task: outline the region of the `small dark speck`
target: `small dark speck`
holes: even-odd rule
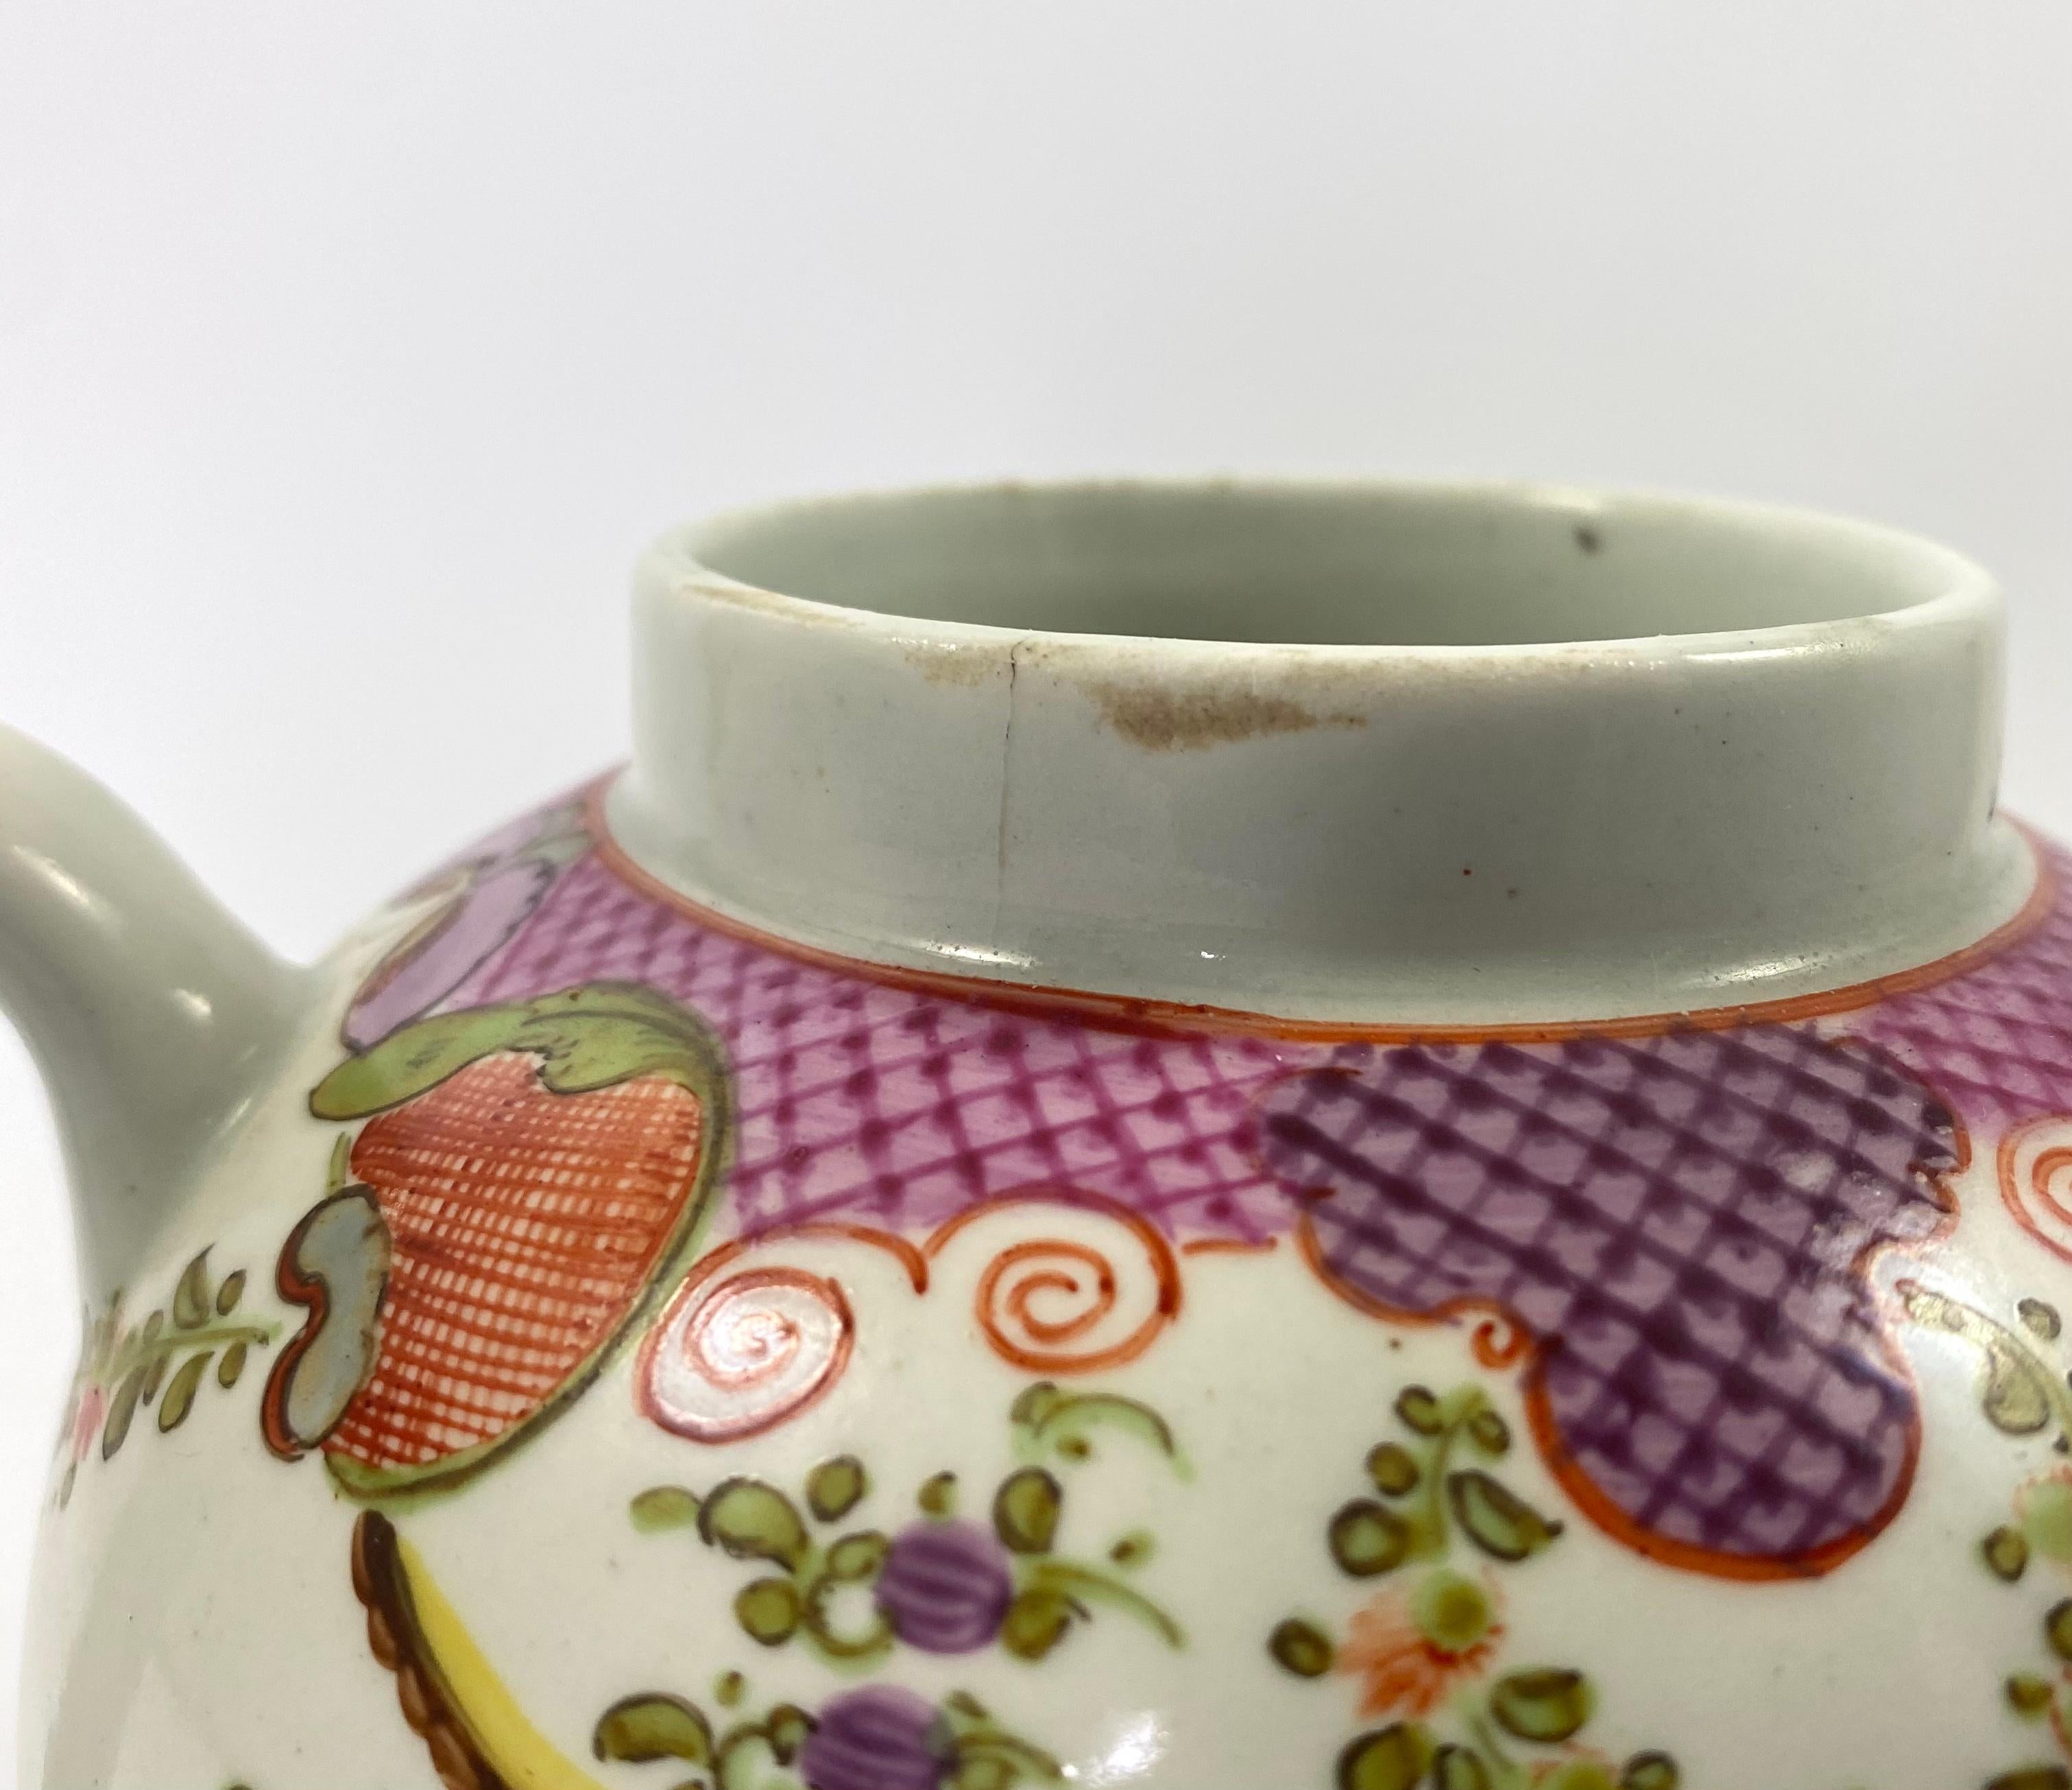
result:
[[[1602,537],[1596,528],[1588,524],[1579,524],[1574,528],[1573,537],[1577,545],[1585,553],[1596,553],[1602,546]]]
[[[1516,887],[1511,887],[1506,890],[1507,898],[1514,899],[1518,897],[1519,891]]]
[[[1465,866],[1462,870],[1462,874],[1465,877],[1471,877],[1473,874],[1472,868]]]

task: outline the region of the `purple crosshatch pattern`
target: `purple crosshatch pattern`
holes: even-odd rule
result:
[[[1416,1315],[1461,1300],[1502,1307],[1544,1345],[1527,1372],[1557,1470],[1600,1518],[1697,1554],[1749,1562],[1837,1557],[1889,1516],[1904,1492],[1918,1414],[1862,1271],[1870,1247],[1918,1242],[1946,1218],[1933,1178],[1956,1159],[1945,1094],[1967,1127],[2072,1108],[2072,903],[2063,898],[2029,935],[1947,981],[1819,1020],[1547,1044],[1342,1046],[1212,1031],[1127,1030],[1092,1014],[1009,1010],[974,981],[968,998],[806,960],[708,924],[590,854],[560,863],[531,915],[477,962],[462,956],[465,924],[426,941],[442,1011],[532,998],[591,981],[644,982],[695,1010],[724,1041],[734,1086],[736,1130],[722,1237],[831,1219],[923,1232],[992,1197],[1050,1186],[1105,1196],[1145,1216],[1176,1240],[1266,1244],[1306,1223],[1322,1272],[1368,1303]],[[521,826],[502,833],[482,876],[530,850]]]
[[[1501,1312],[1548,1343],[1532,1372],[1559,1452],[1634,1528],[1704,1554],[1754,1560],[1815,1557],[1869,1533],[1904,1490],[1918,1413],[1910,1384],[1884,1353],[1873,1295],[1860,1266],[1874,1245],[1920,1243],[1948,1220],[1932,1179],[1957,1162],[1949,1116],[1922,1086],[1871,1051],[1781,1025],[1622,1039],[1341,1048],[1330,1065],[1282,1081],[1265,1098],[1262,1127],[1265,1164],[1286,1184],[1309,1194],[1316,1258],[1326,1277],[1364,1302],[1421,1317],[1468,1302]]]

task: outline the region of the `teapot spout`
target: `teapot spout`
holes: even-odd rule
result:
[[[80,1274],[90,1296],[105,1296],[130,1278],[191,1181],[191,1169],[235,1114],[263,1064],[290,1035],[304,999],[304,973],[280,961],[220,905],[138,816],[84,772],[12,730],[0,726],[0,1006],[18,1025],[47,1084],[72,1179]]]

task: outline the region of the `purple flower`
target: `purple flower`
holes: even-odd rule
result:
[[[1014,1593],[1006,1553],[989,1532],[966,1521],[925,1521],[903,1530],[891,1544],[876,1586],[876,1601],[902,1641],[925,1651],[941,1654],[965,1653],[986,1647],[997,1637]]]
[[[888,1685],[874,1685],[842,1694],[824,1706],[800,1755],[800,1769],[808,1790],[939,1790],[956,1764],[954,1746],[946,1726],[931,1706],[911,1691]]]

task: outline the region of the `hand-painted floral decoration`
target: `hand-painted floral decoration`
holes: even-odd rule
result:
[[[1058,1760],[1001,1726],[985,1708],[967,1693],[956,1692],[937,1705],[898,1686],[875,1685],[836,1694],[812,1711],[782,1704],[759,1720],[737,1717],[720,1726],[695,1704],[668,1693],[639,1693],[615,1704],[598,1722],[592,1749],[601,1760],[677,1760],[706,1773],[691,1784],[717,1790],[773,1790],[773,1780],[758,1768],[765,1760],[787,1771],[775,1784],[812,1790],[1015,1790],[1018,1785],[1066,1782],[1067,1774]],[[746,1680],[733,1673],[716,1688],[716,1697],[730,1709],[746,1694]]]
[[[2008,1520],[1993,1528],[1978,1543],[1978,1558],[1994,1578],[2032,1593],[2033,1660],[2009,1673],[2004,1687],[2008,1708],[2047,1733],[2058,1759],[2017,1767],[1991,1780],[1984,1790],[2072,1790],[2072,1466],[2058,1466],[2033,1477],[2016,1489]],[[2009,1325],[1958,1298],[1908,1282],[1898,1288],[1906,1307],[1916,1321],[1960,1338],[1980,1350],[1984,1364],[1980,1404],[1989,1423],[2004,1434],[2021,1438],[2054,1432],[2054,1447],[2061,1455],[2072,1450],[2072,1393],[2068,1393],[2062,1351],[2064,1323],[2058,1308],[2035,1298],[2019,1300]]]
[[[1141,1440],[1183,1469],[1171,1432],[1156,1413],[1135,1401],[1104,1393],[1069,1394],[1047,1381],[1030,1387],[1014,1402],[1009,1421],[1022,1463],[997,1484],[985,1525],[956,1515],[956,1475],[936,1474],[916,1495],[920,1515],[892,1530],[854,1526],[828,1537],[820,1532],[845,1525],[872,1494],[864,1463],[849,1455],[824,1462],[807,1477],[803,1505],[762,1479],[732,1476],[701,1496],[680,1485],[650,1488],[631,1502],[633,1523],[647,1533],[684,1529],[728,1556],[764,1569],[736,1595],[735,1618],[748,1637],[764,1647],[782,1647],[797,1637],[830,1661],[876,1660],[900,1644],[940,1656],[974,1653],[997,1644],[1023,1660],[1043,1658],[1100,1606],[1133,1616],[1171,1646],[1183,1644],[1180,1626],[1128,1580],[1153,1552],[1149,1538],[1138,1533],[1113,1539],[1101,1565],[1058,1550],[1067,1502],[1065,1483],[1045,1461],[1069,1467],[1092,1459],[1092,1431],[1107,1427]]]
[[[1400,1436],[1379,1442],[1367,1459],[1371,1492],[1342,1504],[1327,1526],[1328,1549],[1343,1576],[1381,1586],[1349,1616],[1341,1640],[1312,1615],[1290,1616],[1272,1632],[1267,1650],[1284,1670],[1302,1678],[1351,1677],[1361,1717],[1378,1723],[1348,1742],[1339,1758],[1338,1783],[1347,1790],[1521,1790],[1548,1784],[1585,1790],[1676,1790],[1680,1775],[1670,1755],[1650,1749],[1614,1765],[1579,1741],[1597,1706],[1596,1688],[1583,1673],[1569,1667],[1506,1663],[1501,1574],[1523,1566],[1558,1540],[1563,1526],[1517,1496],[1489,1469],[1510,1452],[1511,1429],[1478,1386],[1466,1385],[1441,1397],[1420,1385],[1407,1388],[1395,1401]]]
[[[238,1384],[252,1350],[269,1346],[276,1327],[238,1318],[247,1279],[240,1269],[216,1280],[205,1249],[187,1262],[166,1305],[154,1309],[134,1324],[125,1320],[120,1294],[86,1324],[81,1355],[60,1432],[56,1502],[68,1504],[82,1465],[96,1452],[105,1460],[121,1449],[138,1413],[158,1401],[157,1428],[168,1433],[185,1423],[212,1363],[218,1385],[227,1390]]]

